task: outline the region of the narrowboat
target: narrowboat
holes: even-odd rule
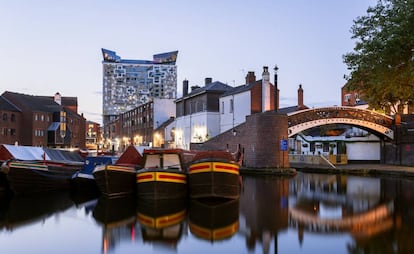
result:
[[[241,178],[239,172],[240,164],[236,163],[231,152],[223,151],[198,151],[193,160],[189,165],[188,170],[188,174],[189,194],[191,198],[211,198],[234,199],[240,198]]]
[[[8,181],[10,188],[14,194],[25,194],[42,192],[60,190],[70,190],[72,176],[81,169],[84,163],[83,159],[79,153],[57,149],[43,148],[42,160],[19,160],[13,159],[8,161],[2,168],[6,168]],[[22,151],[29,152],[28,148],[21,148]],[[30,149],[35,151],[38,149],[30,148]]]
[[[115,164],[111,165],[100,165],[96,166],[93,172],[93,176],[95,177],[96,183],[102,195],[109,197],[119,197],[129,195],[135,195],[135,189],[136,175],[137,169],[141,169],[142,159],[142,153],[143,147],[131,145],[124,151],[118,159]]]
[[[74,194],[91,193],[99,193],[99,189],[96,182],[94,175],[93,177],[93,172],[96,166],[101,165],[113,165],[117,161],[118,157],[114,156],[86,156],[82,169],[80,171],[75,173],[72,177],[72,189]]]
[[[167,199],[186,198],[188,194],[187,189],[187,173],[185,163],[185,155],[186,151],[181,149],[145,149],[143,154],[144,164],[143,168],[137,171],[136,178],[136,189],[138,198],[149,199]]]

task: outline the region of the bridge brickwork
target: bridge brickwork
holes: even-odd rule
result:
[[[393,124],[393,118],[373,111],[351,107],[324,107],[322,108],[318,108],[310,109],[294,112],[288,115],[289,119],[289,136],[295,135],[304,130],[314,127],[329,124],[336,124],[340,123],[358,126],[367,129],[380,135],[385,136],[391,139],[394,139]]]
[[[288,151],[282,151],[280,145],[281,139],[287,139],[304,130],[323,125],[338,123],[352,125],[364,128],[384,139],[382,163],[389,163],[403,165],[414,165],[414,143],[403,143],[404,138],[414,137],[414,126],[410,129],[409,125],[404,125],[407,127],[396,127],[395,123],[392,117],[384,115],[368,110],[360,109],[352,107],[324,107],[298,111],[287,115],[272,111],[254,114],[246,117],[246,122],[235,127],[236,136],[231,129],[203,143],[191,144],[191,149],[216,150],[228,150],[234,153],[239,146],[244,153],[243,166],[251,168],[289,168]],[[398,133],[402,131],[394,132],[400,128],[405,130],[404,135]],[[399,134],[394,138],[394,133]],[[408,154],[406,157],[404,153]]]

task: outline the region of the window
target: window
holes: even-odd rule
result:
[[[15,122],[15,114],[11,114],[11,122]]]
[[[329,152],[329,143],[323,143],[323,152]]]
[[[35,114],[34,119],[36,121],[38,121],[38,116],[39,115]]]
[[[351,94],[345,94],[344,99],[345,102],[349,102],[351,97]]]
[[[4,112],[2,117],[4,121],[7,121],[7,114],[5,113]]]

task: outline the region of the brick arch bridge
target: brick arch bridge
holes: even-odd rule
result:
[[[323,125],[332,124],[347,124],[357,126],[366,129],[383,136],[394,139],[394,133],[392,129],[393,122],[393,118],[373,111],[351,107],[325,107],[321,108],[315,108],[298,111],[288,114],[288,136],[291,137],[307,129]]]

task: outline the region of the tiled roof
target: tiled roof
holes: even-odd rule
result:
[[[15,104],[29,108],[33,111],[48,112],[56,112],[61,110],[62,106],[56,103],[53,96],[37,96],[18,93],[6,91],[2,95],[6,100],[11,101]],[[62,105],[67,106],[77,106],[77,97],[62,97]]]
[[[262,80],[257,80],[256,82],[248,84],[246,84],[235,87],[232,89],[222,94],[220,97],[224,97],[227,96],[241,93],[247,91],[251,90],[255,85],[262,84]]]
[[[188,98],[197,95],[204,93],[211,92],[209,93],[214,93],[216,92],[221,93],[232,90],[234,88],[230,86],[219,81],[215,81],[215,82],[210,83],[203,87],[196,88],[194,89],[189,93],[185,96],[183,98]],[[177,99],[179,100],[182,99],[182,98]]]
[[[0,96],[0,110],[9,111],[21,111],[18,108],[6,99],[4,97]]]

